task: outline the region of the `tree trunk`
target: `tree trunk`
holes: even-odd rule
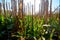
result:
[[[50,0],[50,17],[52,17],[52,0]]]
[[[2,0],[3,8],[5,18],[6,17],[5,6],[5,0]]]
[[[20,0],[19,11],[19,17],[22,18],[23,18],[23,0]]]
[[[1,13],[1,2],[0,4],[0,15]]]
[[[45,22],[47,25],[48,21],[48,0],[46,0],[45,5]]]

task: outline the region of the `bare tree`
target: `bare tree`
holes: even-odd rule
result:
[[[27,3],[28,9],[28,16],[29,14],[29,3]]]
[[[5,18],[6,17],[5,6],[5,0],[2,0],[3,8]]]
[[[48,3],[49,5],[48,0],[46,0],[45,4],[45,8],[46,20],[48,16]]]
[[[34,0],[34,15],[35,13],[35,6],[36,0]]]
[[[45,0],[41,0],[41,15],[43,15],[45,11]]]
[[[48,0],[41,0],[41,14],[45,16],[44,17],[47,24],[48,14],[48,4],[49,4]]]
[[[1,2],[0,4],[0,15],[1,13]]]
[[[16,0],[11,0],[11,6],[13,14],[13,16],[16,16],[17,11],[17,7],[16,4],[17,6]]]
[[[60,24],[60,8],[59,9],[59,26]],[[60,7],[60,5],[58,6]]]
[[[49,4],[48,0],[46,0],[45,5],[45,22],[47,25],[48,21],[47,23],[48,19],[48,4]]]
[[[22,18],[23,18],[23,0],[20,0],[19,9],[19,17]]]
[[[52,15],[52,0],[50,0],[50,18]]]
[[[39,3],[39,15],[41,18],[41,8],[40,7],[41,5]]]
[[[8,11],[8,6],[6,1],[6,8]]]

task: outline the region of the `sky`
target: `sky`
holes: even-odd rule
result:
[[[52,12],[59,4],[59,0],[52,0]],[[35,7],[36,10],[34,11],[38,11],[39,9],[39,3],[41,3],[41,1],[40,0],[36,0]],[[34,0],[24,0],[25,5],[28,5],[26,4],[31,2],[31,4],[34,4]],[[7,0],[7,2],[10,2],[12,0]],[[0,0],[1,3],[3,1],[1,0]],[[49,1],[50,1],[51,0],[49,0]]]

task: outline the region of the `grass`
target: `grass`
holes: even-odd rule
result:
[[[33,19],[32,16],[24,16],[24,18],[23,18],[24,20],[21,19],[17,17],[16,18],[12,16],[9,16],[5,18],[3,15],[0,15],[0,36],[2,40],[4,37],[7,37],[5,39],[9,39],[7,38],[9,36],[9,37],[12,40],[12,39],[18,39],[21,38],[21,36],[26,39],[31,39],[31,40],[36,38],[37,40],[39,39],[39,40],[45,39],[45,40],[58,39],[59,40],[60,39],[60,36],[59,36],[60,35],[59,33],[60,33],[60,27],[58,22],[59,20],[57,20],[56,18],[52,17],[52,18],[49,18],[48,23],[47,25],[50,25],[50,27],[48,26],[48,27],[43,27],[44,24],[45,24],[46,21],[44,20],[44,17],[41,18],[37,16],[35,17],[33,16]],[[7,36],[5,36],[6,34]],[[8,35],[8,34],[10,34]]]

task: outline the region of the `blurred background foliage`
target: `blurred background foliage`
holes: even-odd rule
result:
[[[60,27],[58,17],[57,18],[53,17],[48,19],[48,24],[46,24],[51,26],[43,26],[45,23],[44,17],[40,18],[38,17],[40,16],[34,17],[34,15],[32,19],[32,16],[24,16],[24,20],[21,20],[21,19],[17,17],[18,19],[18,21],[15,17],[11,16],[5,17],[2,15],[0,15],[0,38],[3,39],[3,38],[8,39],[12,39],[10,40],[16,39],[20,39],[22,37],[26,39],[26,40],[29,39],[36,39],[34,38],[41,40],[39,39],[43,40],[41,39],[50,40],[52,39],[53,40],[59,39],[58,40],[60,39]],[[17,20],[19,24],[20,25],[15,25],[16,21]],[[32,23],[33,21],[33,25]],[[8,38],[8,36],[9,36],[9,37]]]

